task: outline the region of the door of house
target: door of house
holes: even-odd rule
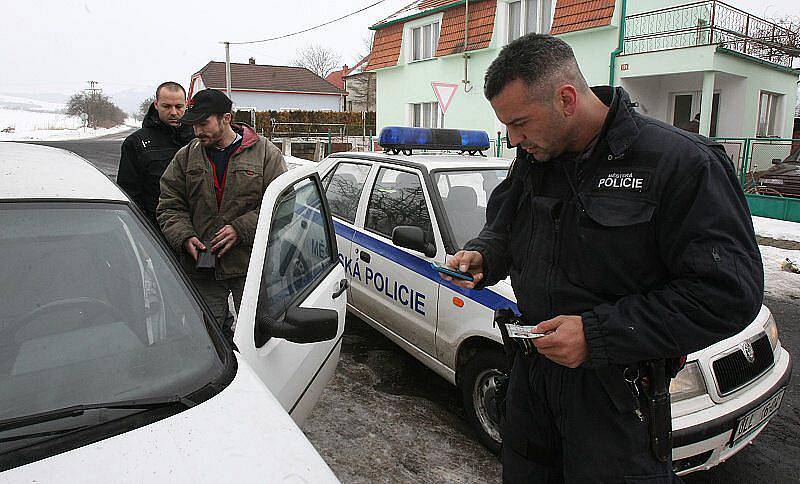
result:
[[[700,112],[702,95],[701,91],[685,92],[673,93],[671,96],[671,114],[670,119],[672,124],[677,127],[682,128],[688,124]],[[717,123],[719,107],[720,93],[716,91],[713,96],[712,105],[711,124],[709,136],[713,137],[717,135]]]

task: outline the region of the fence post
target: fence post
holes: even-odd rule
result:
[[[744,144],[744,153],[742,162],[741,166],[740,181],[742,187],[745,188],[746,182],[746,177],[749,170],[750,154],[752,138],[746,138]]]
[[[497,133],[496,152],[496,156],[499,157],[501,156],[501,133],[499,130]]]
[[[331,130],[329,127],[328,132],[328,149],[327,153],[329,156],[332,152],[332,145]]]

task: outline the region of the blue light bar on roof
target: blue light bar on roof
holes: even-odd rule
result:
[[[471,130],[440,129],[403,127],[390,126],[382,129],[379,139],[380,146],[387,150],[398,152],[408,152],[412,149],[443,150],[455,150],[467,152],[476,152],[486,150],[490,148],[488,135],[485,131]]]

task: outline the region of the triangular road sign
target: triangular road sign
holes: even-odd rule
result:
[[[431,84],[438,101],[442,114],[445,114],[458,88],[458,84],[445,83],[441,82],[432,82]]]

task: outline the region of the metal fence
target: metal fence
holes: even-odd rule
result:
[[[632,54],[706,45],[719,45],[719,47],[774,63],[786,67],[792,67],[793,55],[783,46],[794,44],[798,34],[777,24],[760,18],[716,0],[710,0],[627,16],[625,20],[625,34],[623,54]]]
[[[800,198],[787,196],[779,190],[761,184],[757,181],[771,166],[782,161],[795,151],[800,148],[800,139],[744,138],[718,138],[735,165],[740,182],[748,200],[751,212],[755,215],[791,221],[800,222]]]

